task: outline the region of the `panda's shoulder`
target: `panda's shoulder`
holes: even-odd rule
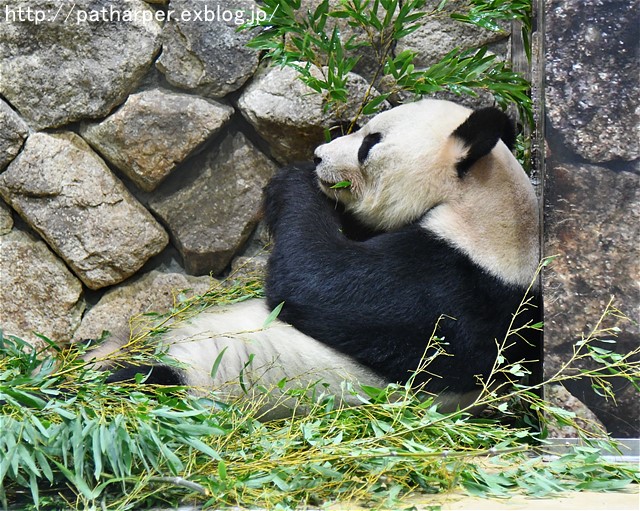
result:
[[[386,250],[388,257],[394,257],[397,273],[412,274],[419,276],[441,276],[450,274],[454,276],[471,273],[485,274],[482,270],[469,259],[464,253],[444,239],[416,222],[397,230],[370,239],[366,242],[372,247],[379,246],[380,250]],[[377,242],[384,240],[384,244]]]
[[[489,296],[499,296],[505,299],[512,295],[518,299],[522,297],[522,290],[506,283],[497,276],[492,274],[478,264],[462,250],[454,244],[428,229],[418,222],[390,234],[394,237],[393,243],[389,244],[394,252],[396,264],[394,275],[387,276],[387,278],[395,278],[400,274],[412,276],[413,286],[424,286],[432,292],[436,291],[439,285],[442,296],[455,296],[456,301],[460,299],[462,294],[477,296],[485,294]]]

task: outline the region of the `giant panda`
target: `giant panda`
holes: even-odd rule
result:
[[[148,384],[182,384],[196,389],[221,389],[226,398],[257,398],[257,389],[301,387],[317,382],[349,404],[361,402],[358,385],[378,386],[409,381],[423,392],[433,394],[444,411],[471,404],[480,391],[480,380],[488,375],[495,363],[498,343],[504,343],[510,361],[528,359],[535,350],[537,332],[523,329],[504,342],[507,332],[537,320],[535,278],[539,260],[538,202],[530,181],[510,150],[514,140],[513,126],[506,114],[493,107],[473,111],[452,102],[428,99],[405,104],[379,114],[358,131],[317,147],[313,165],[295,165],[280,170],[265,189],[264,217],[273,241],[265,287],[266,298],[211,308],[173,326],[159,340],[180,366],[159,364],[119,366],[108,379],[112,382],[126,380],[141,372]],[[275,416],[284,414],[292,404],[280,395],[264,404]],[[281,305],[278,318],[265,327],[272,310]],[[95,354],[103,357],[108,345]]]

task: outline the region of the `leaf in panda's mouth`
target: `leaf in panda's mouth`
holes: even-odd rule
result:
[[[348,188],[352,185],[351,181],[347,180],[343,180],[329,187],[332,189],[339,189]]]

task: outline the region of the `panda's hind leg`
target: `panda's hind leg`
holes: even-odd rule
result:
[[[124,382],[128,381],[132,382],[136,381],[136,375],[141,374],[143,383],[157,385],[185,385],[185,378],[183,372],[178,368],[164,364],[144,363],[130,363],[126,361],[130,356],[128,342],[117,336],[109,336],[106,340],[96,345],[94,340],[81,341],[90,348],[81,357],[91,369],[108,373],[105,383],[111,383]]]
[[[109,383],[113,383],[131,381],[135,381],[138,374],[143,375],[143,383],[151,385],[181,386],[186,384],[184,376],[179,369],[165,365],[160,365],[142,364],[140,365],[128,364],[112,372],[111,372],[104,382]]]

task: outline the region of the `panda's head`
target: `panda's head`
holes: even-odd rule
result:
[[[392,230],[417,221],[424,227],[465,252],[479,264],[505,281],[519,284],[530,283],[538,263],[538,206],[534,191],[525,173],[510,151],[514,138],[513,126],[507,116],[494,107],[474,111],[449,101],[423,100],[397,107],[379,114],[357,132],[318,147],[315,153],[316,170],[321,188],[327,196],[340,202],[365,225],[377,230]],[[333,188],[337,183],[350,182],[348,187]]]

